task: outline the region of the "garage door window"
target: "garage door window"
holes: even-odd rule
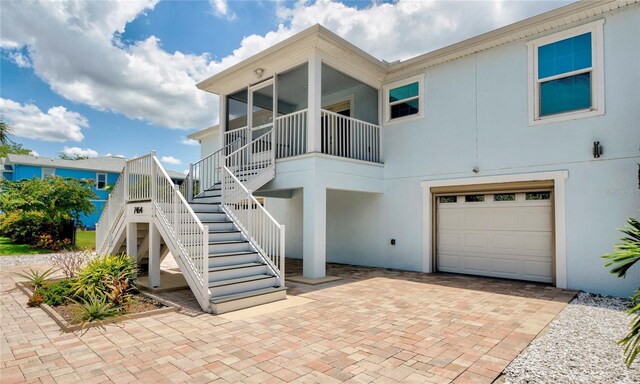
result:
[[[516,199],[516,197],[514,193],[511,193],[507,194],[495,194],[494,197],[494,201],[498,202],[507,201],[515,201]]]
[[[442,196],[440,197],[439,198],[439,202],[442,203],[456,203],[457,201],[457,196]]]
[[[466,196],[465,197],[465,202],[484,202],[485,200],[485,196],[483,195],[468,195]]]
[[[525,199],[528,200],[549,200],[550,198],[550,192],[530,192],[525,194]]]

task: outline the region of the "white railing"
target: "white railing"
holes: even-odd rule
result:
[[[203,310],[209,307],[209,243],[208,239],[209,228],[203,225],[155,156],[151,156],[151,173],[152,184],[151,193],[151,200],[157,215],[169,236],[170,249],[175,258],[177,255],[187,268],[184,274],[190,284],[194,292],[201,292],[198,298]]]
[[[216,183],[221,183],[221,167],[224,157],[236,151],[243,146],[241,138],[232,142],[215,152],[201,159],[194,163],[189,165],[189,172],[180,187],[180,191],[189,202],[194,197],[213,187]]]
[[[239,143],[238,147],[242,147],[251,141],[251,132],[248,126],[224,132],[224,142],[223,140],[224,147],[233,143]]]
[[[106,251],[105,247],[111,246],[114,240],[114,233],[113,228],[118,221],[123,217],[125,206],[125,186],[124,177],[125,171],[123,170],[120,175],[105,204],[99,220],[96,225],[96,251],[98,254],[105,253]]]
[[[248,144],[233,152],[225,157],[224,164],[239,180],[246,181],[254,177],[264,170],[274,165],[275,161],[275,153],[273,149],[273,130],[269,130],[268,132],[257,138]]]
[[[285,250],[285,226],[278,223],[266,210],[236,176],[232,172],[226,165],[223,169],[223,178],[222,197],[224,210],[232,219],[261,256],[278,280],[279,286],[284,286]]]
[[[323,110],[321,112],[321,139],[322,153],[342,157],[375,162],[380,162],[380,127],[374,124],[369,123],[349,117],[343,116],[334,112]]]
[[[276,158],[282,158],[296,156],[303,154],[307,152],[307,109],[282,116],[277,117],[274,124],[275,134],[275,154]]]
[[[152,197],[151,193],[152,193],[151,173],[153,166],[153,159],[155,155],[155,151],[150,154],[127,161],[125,167],[125,183],[127,187],[126,194],[127,201],[133,201],[150,200]]]

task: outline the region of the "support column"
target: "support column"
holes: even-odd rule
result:
[[[137,223],[127,223],[126,244],[126,251],[128,256],[137,263],[138,259],[137,257],[138,253],[137,234]]]
[[[315,51],[310,58],[308,64],[308,116],[307,127],[308,131],[307,138],[307,152],[321,152],[321,129],[320,125],[321,115],[321,95],[322,63],[320,55]]]
[[[226,111],[227,107],[227,96],[224,94],[220,94],[219,97],[219,148],[222,148],[227,144],[224,142],[225,138],[225,133],[227,129],[226,124],[227,126],[227,121],[226,117],[227,117]],[[204,156],[209,154],[201,154]]]
[[[160,285],[160,262],[161,256],[160,252],[161,236],[156,225],[152,222],[149,223],[149,254],[148,258],[149,264],[149,269],[148,273],[149,285],[150,288],[158,288]]]
[[[303,277],[312,279],[323,278],[326,276],[326,189],[324,186],[314,182],[308,187],[303,187]]]

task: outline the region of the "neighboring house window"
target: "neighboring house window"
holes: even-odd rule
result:
[[[100,190],[103,190],[107,188],[107,174],[105,173],[97,173],[96,178],[96,188]]]
[[[53,168],[42,168],[42,177],[43,179],[49,177],[51,177],[55,175],[55,169]]]
[[[530,124],[537,124],[600,115],[604,114],[604,86],[602,48],[604,19],[596,22],[577,27],[529,42],[530,84]]]
[[[389,123],[412,118],[423,117],[423,76],[418,76],[409,79],[389,84],[384,87],[385,101],[385,122]]]

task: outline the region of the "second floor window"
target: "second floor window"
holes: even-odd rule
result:
[[[393,122],[412,117],[421,117],[423,112],[422,96],[422,77],[415,78],[414,78],[390,84],[385,87],[386,106],[385,111],[385,122]]]
[[[100,190],[103,190],[107,188],[107,174],[105,173],[97,173],[96,178],[96,188]]]

